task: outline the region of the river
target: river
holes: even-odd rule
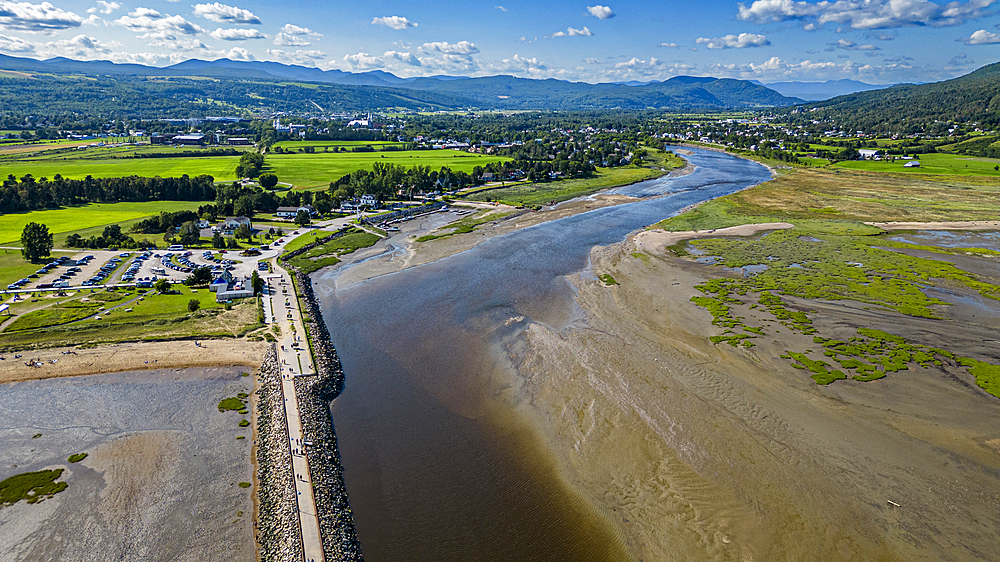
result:
[[[629,233],[670,216],[689,205],[725,195],[769,179],[771,173],[761,165],[718,152],[696,149],[686,158],[697,167],[691,174],[652,180],[614,190],[621,194],[644,198],[636,202],[597,209],[493,237],[474,248],[445,259],[337,289],[330,275],[318,280],[325,318],[346,373],[346,388],[332,406],[347,488],[365,558],[371,562],[413,560],[619,560],[627,558],[614,520],[598,507],[587,504],[568,487],[547,450],[545,438],[512,413],[518,375],[499,352],[531,320],[559,329],[578,318],[573,289],[565,277],[587,268],[590,248],[622,241]]]

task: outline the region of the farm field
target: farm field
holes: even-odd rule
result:
[[[903,168],[909,160],[883,161],[852,161],[840,162],[834,166],[838,168],[884,172],[893,172],[915,174],[978,175],[1000,177],[1000,171],[994,168],[1000,165],[1000,160],[970,156],[953,154],[934,153],[921,155],[917,159],[922,165],[918,168]]]
[[[390,141],[335,141],[303,140],[301,141],[284,141],[278,142],[273,145],[274,148],[281,148],[285,150],[296,151],[301,148],[312,147],[318,149],[337,147],[351,148],[361,146],[371,146],[378,150],[386,146],[404,146],[405,143]]]
[[[173,212],[188,209],[197,209],[200,203],[187,201],[157,201],[153,202],[131,202],[100,204],[89,204],[81,206],[0,215],[0,246],[19,246],[21,233],[26,223],[33,222],[48,225],[50,233],[54,235],[56,247],[65,240],[65,236],[75,232],[87,236],[98,233],[105,226],[113,224],[123,224],[123,230],[127,231],[132,222],[147,217],[157,215],[162,211]]]
[[[12,174],[19,178],[27,174],[37,178],[45,177],[51,178],[58,174],[70,179],[82,179],[89,175],[96,178],[133,176],[150,177],[170,177],[210,175],[217,181],[230,181],[236,179],[235,169],[240,157],[234,156],[157,158],[136,159],[126,158],[99,158],[82,151],[79,155],[62,155],[58,158],[40,158],[5,160],[0,163],[4,174]]]
[[[300,188],[325,188],[333,181],[351,172],[361,169],[371,170],[375,162],[390,163],[407,167],[428,166],[433,170],[438,170],[442,167],[447,167],[454,171],[472,172],[473,168],[494,162],[506,161],[504,157],[472,154],[450,150],[423,150],[419,151],[402,151],[328,154],[324,153],[269,154],[266,159],[263,171],[275,173],[281,182],[289,182]]]

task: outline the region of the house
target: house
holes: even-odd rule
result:
[[[291,206],[287,206],[279,207],[275,213],[275,216],[279,218],[287,218],[294,219],[297,215],[299,211],[306,211],[311,216],[317,215],[313,205],[306,205],[297,207]]]
[[[486,172],[482,174],[481,178],[483,182],[491,182],[495,181],[495,177],[493,173],[491,172]]]
[[[363,194],[360,199],[360,205],[372,208],[378,208],[379,206],[378,196],[373,194]]]
[[[920,167],[920,162],[917,160],[913,160],[904,164],[904,167],[909,168],[916,168]]]
[[[868,160],[881,160],[881,152],[876,149],[859,149],[858,152],[861,158]]]
[[[195,226],[200,229],[210,228],[210,224],[209,220],[201,219],[195,222]]]
[[[221,285],[216,290],[216,302],[228,302],[236,299],[254,297],[254,291],[249,278],[229,283],[224,289]],[[210,291],[215,285],[215,281],[210,287]]]
[[[223,222],[224,229],[228,231],[235,230],[244,224],[251,228],[252,228],[252,222],[248,217],[244,216],[238,217],[227,217]]]

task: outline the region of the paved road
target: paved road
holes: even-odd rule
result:
[[[289,454],[296,486],[297,498],[304,549],[304,561],[324,562],[322,542],[308,463],[303,451],[303,433],[294,385],[294,377],[315,375],[315,371],[305,334],[301,317],[289,274],[277,265],[277,260],[272,260],[273,273],[265,276],[267,296],[264,306],[265,320],[280,327],[281,333],[279,340],[278,356],[282,375],[282,391],[289,437]]]

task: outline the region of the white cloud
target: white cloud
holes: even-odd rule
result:
[[[661,43],[657,45],[658,47],[665,48],[676,48],[679,46],[675,43],[671,42],[664,42],[666,43]]]
[[[423,66],[420,60],[415,54],[408,52],[388,51],[383,54],[383,58],[394,60],[410,66]]]
[[[13,53],[28,53],[33,52],[35,48],[34,45],[22,39],[1,34],[0,35],[0,52]]]
[[[699,44],[704,44],[710,49],[742,48],[761,47],[771,44],[764,35],[745,33],[738,34],[740,35],[731,34],[716,38],[709,38],[699,37],[695,42]]]
[[[594,65],[601,64],[605,64],[605,61],[591,57],[588,57],[584,59],[585,63]]]
[[[508,10],[508,9],[501,5],[495,6],[495,8],[503,12],[507,12]]]
[[[312,43],[305,37],[322,37],[322,34],[313,31],[306,27],[302,27],[291,24],[287,24],[282,27],[280,32],[275,36],[274,44],[281,46],[308,46]]]
[[[827,50],[831,51],[835,49],[864,51],[876,51],[881,49],[875,45],[865,44],[860,44],[848,39],[841,39],[835,42],[828,43],[829,48]]]
[[[202,28],[188,21],[179,15],[171,16],[146,8],[140,8],[133,12],[114,21],[115,23],[135,33],[141,33],[140,38],[149,39],[156,39],[170,42],[175,41],[178,35],[192,36],[204,32]]]
[[[0,27],[12,30],[33,33],[47,33],[81,26],[84,20],[77,14],[57,8],[48,2],[33,4],[29,2],[10,2],[0,1]]]
[[[255,39],[262,39],[268,37],[257,29],[238,29],[240,28],[226,29],[218,28],[209,35],[217,40],[232,41],[241,41]]]
[[[1000,43],[1000,34],[989,32],[984,29],[980,29],[972,33],[970,37],[958,40],[969,45],[976,45],[995,44]]]
[[[98,4],[101,8],[93,7],[88,9],[87,13],[93,14],[99,11],[100,13],[105,14],[111,14],[112,12],[121,8],[120,4],[116,2],[108,2],[104,0],[98,0]]]
[[[383,25],[397,30],[401,30],[418,26],[418,24],[409,20],[405,17],[397,16],[388,16],[384,17],[374,17],[371,23],[373,25]]]
[[[585,26],[583,29],[577,29],[569,27],[566,32],[560,31],[553,33],[550,37],[580,36],[590,36],[594,35],[589,28]]]
[[[211,4],[198,4],[194,5],[194,14],[209,20],[221,23],[240,24],[261,24],[261,20],[254,14],[248,10],[215,2]]]
[[[425,43],[419,47],[420,50],[426,52],[436,51],[444,54],[466,56],[479,53],[478,47],[474,44],[468,41],[459,41],[458,43],[436,42]]]
[[[106,58],[108,54],[112,53],[111,45],[104,43],[96,38],[81,34],[70,39],[48,42],[40,46],[40,54],[47,58],[57,56],[61,56],[76,59],[92,59],[97,57]]]
[[[756,0],[748,7],[740,2],[738,14],[739,19],[759,23],[777,22],[789,20],[807,20],[811,23],[821,25],[827,23],[845,24],[855,29],[883,29],[924,25],[939,26],[959,25],[968,20],[980,18],[988,13],[986,9],[997,0],[956,0],[943,5],[926,0],[824,0],[817,3],[789,0]]]
[[[602,20],[607,20],[616,16],[610,7],[601,5],[596,5],[594,6],[588,6],[587,10],[589,14]]]
[[[274,49],[268,49],[267,53],[273,60],[287,64],[292,64],[304,66],[316,66],[316,61],[326,58],[327,54],[319,50],[297,50],[293,52],[286,52],[282,50]]]

